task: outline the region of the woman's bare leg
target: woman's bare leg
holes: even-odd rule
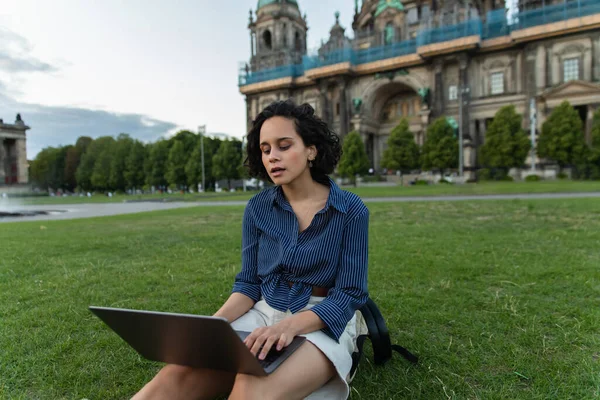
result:
[[[175,400],[184,399],[212,399],[220,395],[226,395],[230,392],[234,382],[235,376],[233,373],[204,369],[198,369],[170,364],[166,366],[131,399],[134,400],[146,400],[171,399]]]
[[[268,377],[258,377],[242,374],[238,374],[235,378],[235,382],[229,400],[245,399],[250,400],[303,399],[329,381],[336,373],[335,367],[315,345],[307,341]]]

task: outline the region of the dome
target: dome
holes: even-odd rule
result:
[[[258,0],[257,10],[265,6],[272,4],[281,3],[286,2],[284,3],[292,4],[298,6],[297,1],[295,0]]]

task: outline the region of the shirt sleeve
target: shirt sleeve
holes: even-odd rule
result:
[[[255,223],[251,207],[250,201],[245,209],[242,226],[242,267],[240,272],[236,275],[233,287],[232,293],[238,292],[243,294],[250,298],[256,302],[260,301],[261,291],[260,287],[261,281],[258,275],[258,267],[257,263],[259,240],[260,233]]]
[[[368,264],[368,236],[369,212],[365,205],[358,215],[352,218],[344,228],[340,261],[334,287],[330,290],[326,298],[311,309],[322,319],[326,326],[323,331],[328,335],[338,341],[355,312],[367,302],[369,296],[367,286]]]

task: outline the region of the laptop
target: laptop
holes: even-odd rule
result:
[[[235,331],[226,319],[218,317],[150,311],[90,306],[89,309],[141,355],[149,360],[200,368],[205,368],[261,376],[269,375],[287,359],[307,338],[299,336],[295,337],[290,345],[279,351],[274,348],[270,350],[265,360],[260,360],[252,354],[243,341],[251,332]]]

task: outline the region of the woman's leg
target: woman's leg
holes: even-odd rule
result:
[[[235,376],[233,373],[204,369],[198,369],[170,364],[166,366],[132,398],[132,400],[169,399],[177,400],[182,399],[212,399],[220,395],[226,395],[230,392],[234,382]]]
[[[314,345],[307,341],[268,377],[258,377],[242,374],[236,376],[234,385],[229,400],[249,399],[248,400],[302,399],[328,382],[336,373],[335,367],[323,353]]]

